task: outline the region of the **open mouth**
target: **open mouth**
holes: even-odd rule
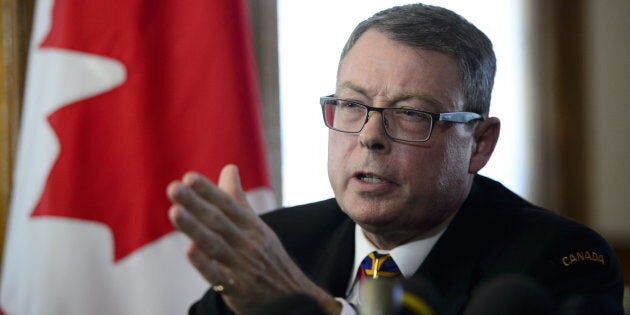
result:
[[[385,182],[385,180],[373,174],[365,173],[361,173],[356,176],[359,180],[360,180],[367,183],[381,183]]]

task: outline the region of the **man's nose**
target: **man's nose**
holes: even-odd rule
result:
[[[360,144],[370,150],[379,151],[388,151],[390,148],[390,139],[385,130],[385,126],[383,124],[383,120],[382,113],[372,111],[368,113],[367,121],[366,122],[358,137]]]

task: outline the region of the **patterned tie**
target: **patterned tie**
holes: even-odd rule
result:
[[[366,278],[371,278],[376,279],[380,277],[387,278],[393,278],[401,276],[401,272],[396,264],[392,258],[390,254],[380,254],[376,252],[372,252],[362,261],[359,270],[359,279],[362,280]]]

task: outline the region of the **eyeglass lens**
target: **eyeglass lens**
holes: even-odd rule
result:
[[[431,115],[416,110],[395,108],[384,108],[381,112],[383,116],[382,119],[384,127],[388,135],[397,139],[409,141],[422,141],[427,140],[431,133],[432,123],[432,119]],[[367,116],[369,112],[368,108],[362,104],[332,99],[334,100],[327,100],[324,105],[324,117],[326,125],[330,128],[341,132],[356,133],[360,132],[367,121]]]

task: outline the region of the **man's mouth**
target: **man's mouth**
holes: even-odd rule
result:
[[[363,174],[358,174],[357,177],[360,180],[367,183],[381,183],[385,182],[385,180],[373,174],[361,173]]]

